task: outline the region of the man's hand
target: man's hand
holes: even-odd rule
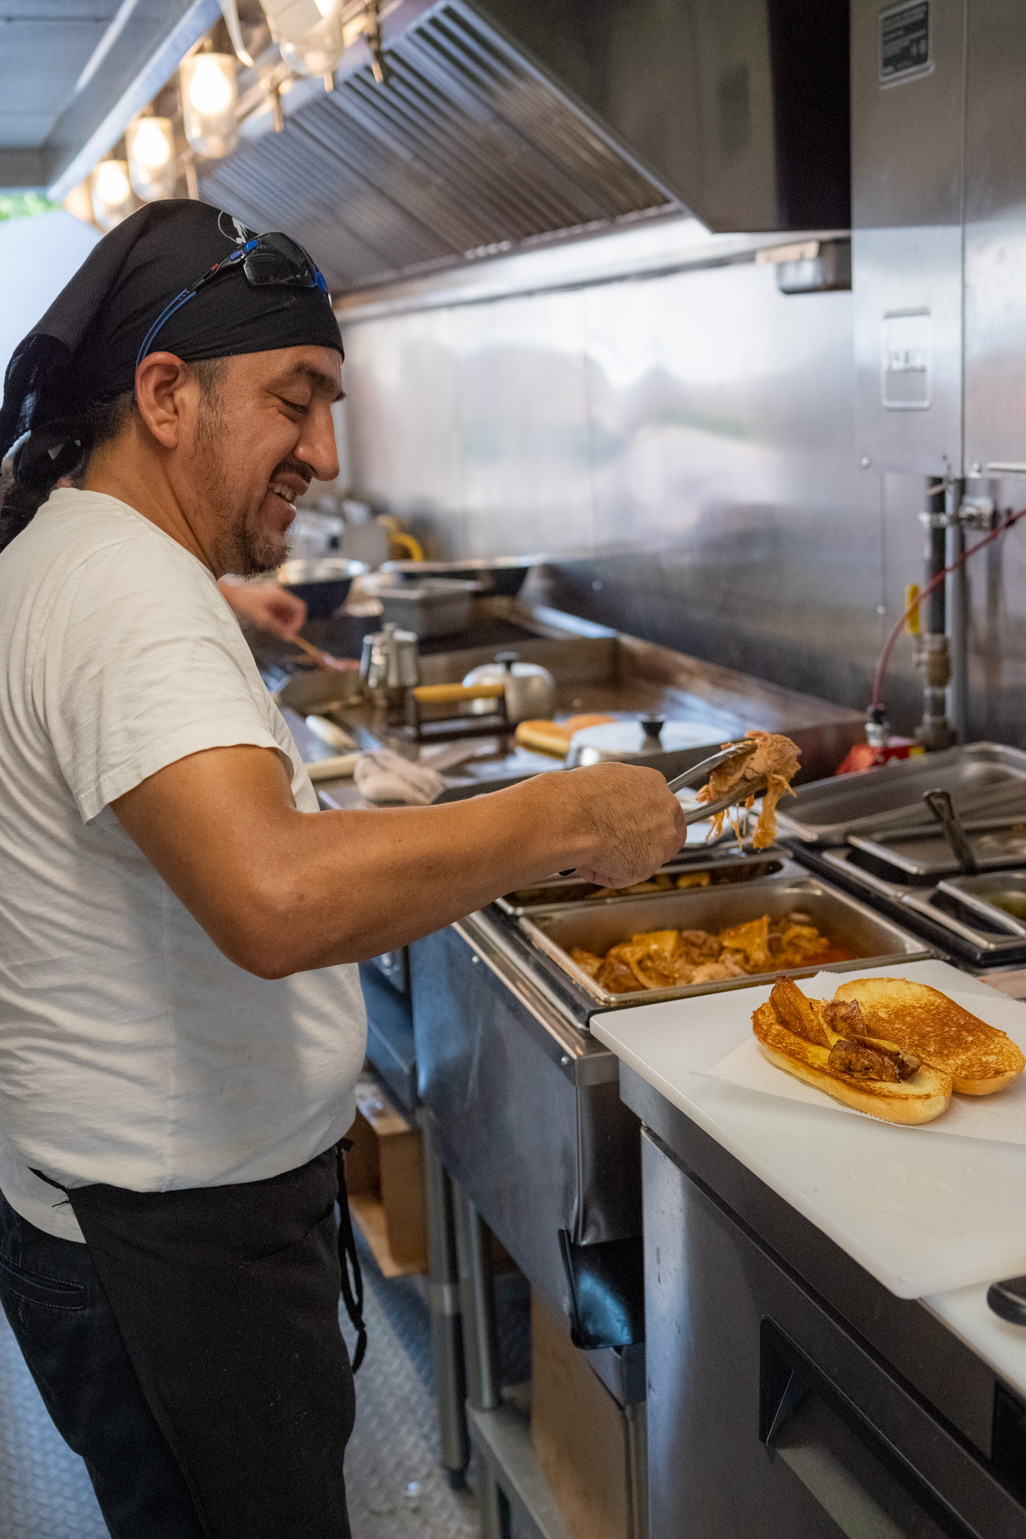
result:
[[[638,765],[607,763],[568,773],[565,784],[578,797],[581,816],[592,825],[595,843],[594,853],[577,868],[579,875],[602,886],[622,888],[646,879],[681,848],[688,836],[681,806],[658,771]]]
[[[307,606],[301,599],[276,583],[244,584],[234,583],[222,579],[217,585],[238,619],[288,641],[293,640],[306,622]]]

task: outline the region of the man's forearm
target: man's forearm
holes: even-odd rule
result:
[[[578,865],[589,853],[586,842],[561,823],[555,798],[539,796],[536,780],[500,793],[429,808],[326,812],[313,819],[296,812],[290,820],[290,850],[276,861],[266,897],[266,937],[260,971],[276,975],[365,958],[401,946],[446,925],[508,891],[566,867]]]
[[[617,763],[537,776],[507,790],[440,806],[312,814],[297,810],[282,759],[267,748],[241,745],[198,752],[162,769],[113,804],[114,811],[136,844],[225,955],[250,972],[267,978],[368,957],[396,948],[556,869],[578,867],[613,885],[626,885],[649,874],[683,842],[685,831],[679,806],[656,771]]]

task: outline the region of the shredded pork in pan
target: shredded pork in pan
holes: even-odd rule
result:
[[[790,783],[800,768],[800,752],[794,743],[785,736],[753,730],[746,733],[746,741],[756,741],[755,751],[733,760],[728,760],[713,771],[707,784],[698,791],[697,798],[700,803],[714,802],[726,795],[743,792],[746,785],[753,786],[764,780],[768,782],[752,842],[755,849],[766,848],[774,842],[777,832],[776,807],[782,795],[792,794]],[[719,836],[728,812],[740,842],[743,813],[737,814],[733,808],[715,815],[710,837]],[[754,796],[736,798],[747,810],[753,805]]]
[[[571,959],[604,989],[615,994],[710,982],[845,959],[848,955],[817,930],[808,915],[793,910],[772,921],[768,915],[723,930],[716,934],[701,930],[662,930],[636,934],[628,941],[614,945],[602,956],[574,947],[570,952]]]

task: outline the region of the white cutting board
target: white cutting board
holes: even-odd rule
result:
[[[751,1033],[751,1012],[770,995],[769,985],[600,1013],[589,1022],[595,1036],[898,1297],[915,1298],[1026,1272],[1026,1147],[935,1134],[924,1138],[913,1128],[903,1128],[745,1089],[708,1077],[707,1073]],[[966,994],[991,995],[989,986],[939,961],[924,961],[843,973],[843,978],[894,975]]]

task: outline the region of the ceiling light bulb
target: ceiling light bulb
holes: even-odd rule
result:
[[[322,18],[327,16],[336,9],[337,0],[315,0],[317,8]]]
[[[102,162],[96,171],[94,185],[95,194],[107,209],[113,210],[128,201],[131,192],[126,163],[118,161],[111,160]]]
[[[151,117],[140,119],[134,133],[132,143],[132,156],[145,171],[155,171],[167,166],[173,154],[173,143],[170,133],[171,125],[168,119]]]
[[[227,109],[232,99],[232,84],[222,66],[222,55],[199,55],[196,61],[189,87],[190,104],[198,113],[208,117],[216,117]]]
[[[184,59],[180,67],[183,122],[187,142],[200,155],[208,158],[226,155],[235,146],[238,136],[238,127],[235,116],[236,94],[235,61],[232,55],[196,52]]]
[[[130,120],[125,133],[129,175],[133,190],[143,201],[153,201],[174,196],[177,182],[177,168],[175,164],[175,144],[173,124],[168,117],[140,116]]]
[[[93,168],[89,180],[94,223],[106,234],[131,212],[133,205],[132,189],[130,184],[126,162],[118,160],[106,160],[99,163]]]

